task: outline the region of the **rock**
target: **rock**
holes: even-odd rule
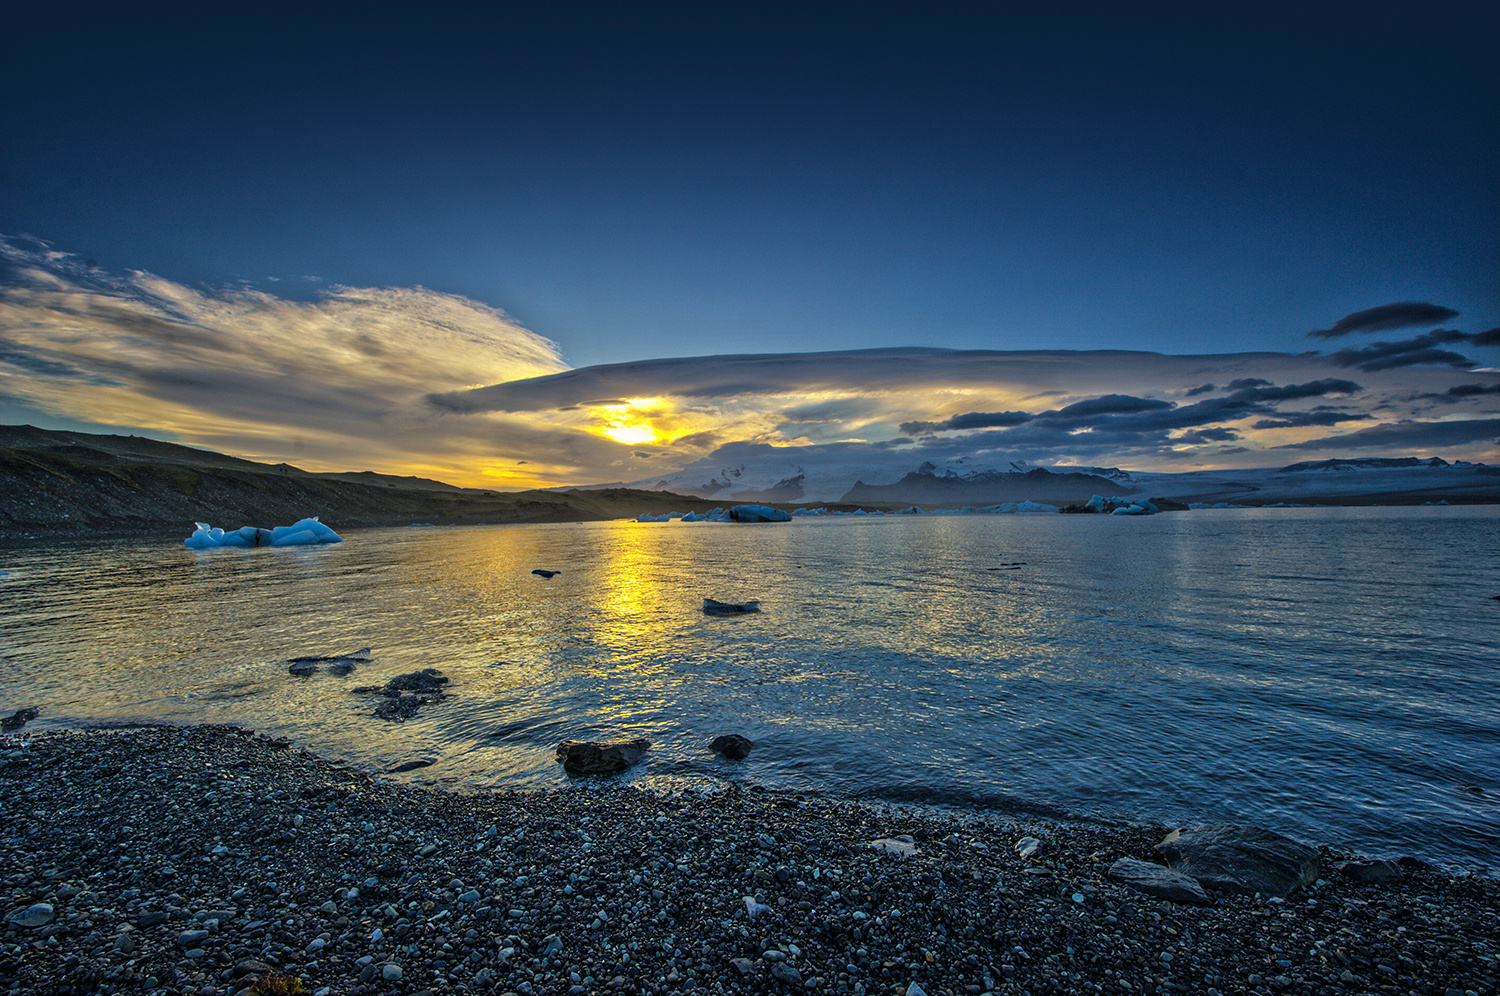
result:
[[[911,982],[905,991],[905,996],[927,996],[925,991],[917,982]]]
[[[803,980],[798,970],[784,961],[776,961],[771,968],[771,975],[778,980],[793,986],[801,986]]]
[[[755,746],[754,742],[739,734],[728,734],[719,736],[710,742],[709,749],[731,759],[740,760],[747,756],[751,749]]]
[[[1044,846],[1042,841],[1034,837],[1024,837],[1016,842],[1015,849],[1018,856],[1025,860],[1030,860],[1040,854]]]
[[[387,770],[387,773],[401,773],[416,770],[430,766],[435,763],[432,759],[413,759],[395,766]]]
[[[742,975],[751,975],[754,971],[754,963],[748,958],[742,957],[738,957],[730,960],[733,967]]]
[[[264,976],[270,973],[271,969],[267,963],[256,959],[244,958],[235,962],[232,971],[232,977],[238,979],[247,976]]]
[[[1397,880],[1401,877],[1399,866],[1393,862],[1382,860],[1350,860],[1337,862],[1334,867],[1343,875],[1355,883],[1366,884]]]
[[[718,601],[710,598],[705,598],[703,604],[703,612],[712,615],[729,615],[755,613],[760,611],[759,602],[755,600],[735,603]]]
[[[556,576],[562,572],[558,571],[541,569],[535,569],[530,572],[534,575],[544,578],[549,579]]]
[[[299,676],[308,676],[322,670],[337,674],[346,674],[355,669],[358,663],[368,662],[371,658],[371,650],[367,647],[346,654],[327,656],[305,656],[288,659],[289,673]]]
[[[0,719],[0,730],[7,732],[19,729],[31,720],[36,718],[40,711],[38,707],[26,707],[18,710],[10,716]]]
[[[12,915],[9,919],[9,923],[13,926],[23,928],[34,928],[50,923],[54,916],[54,907],[47,903],[38,903]]]
[[[765,913],[771,912],[771,908],[768,906],[759,902],[752,896],[743,896],[743,901],[747,910],[747,916],[752,920]]]
[[[1180,903],[1209,904],[1213,901],[1194,878],[1154,863],[1127,857],[1118,860],[1111,865],[1108,874],[1109,878],[1154,897]]]
[[[1205,888],[1226,892],[1284,897],[1318,879],[1320,860],[1316,849],[1266,829],[1243,825],[1211,824],[1188,831],[1174,831],[1155,847],[1171,868],[1194,878]]]
[[[651,745],[646,738],[636,738],[628,741],[605,742],[562,740],[556,748],[556,759],[562,763],[566,772],[575,775],[609,774],[623,771],[637,763],[643,754]]]
[[[399,981],[403,975],[403,971],[400,965],[393,963],[385,963],[381,969],[381,977],[387,981]]]
[[[184,948],[189,948],[197,946],[209,938],[210,934],[208,930],[187,930],[181,932],[177,938],[178,945]]]
[[[913,856],[917,853],[916,845],[912,837],[905,835],[899,835],[892,838],[883,838],[872,841],[869,847],[883,853],[905,858]]]
[[[443,697],[443,686],[450,680],[437,669],[426,668],[393,678],[383,686],[365,686],[352,689],[354,694],[380,694],[387,700],[376,707],[374,715],[379,718],[400,722],[411,716],[423,705],[440,701]]]

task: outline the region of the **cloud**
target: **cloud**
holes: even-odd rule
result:
[[[1011,461],[1181,469],[1198,464],[1266,465],[1280,446],[1348,439],[1367,450],[1404,437],[1325,436],[1330,424],[1412,424],[1438,403],[1480,405],[1498,383],[1492,372],[1389,361],[1460,341],[1444,329],[1406,343],[1370,345],[1345,366],[1328,356],[1263,352],[1180,356],[1130,350],[951,350],[912,347],[813,353],[662,358],[569,370],[556,345],[483,303],[424,289],[327,287],[312,300],[289,300],[248,286],[204,291],[138,271],[108,274],[41,243],[0,238],[0,398],[7,410],[150,434],[271,462],[284,460],[315,470],[371,469],[496,488],[657,480],[742,455],[772,466],[783,479],[803,472],[893,479],[927,459],[967,467]],[[1480,437],[1451,445],[1463,459],[1491,459],[1500,449]],[[1348,364],[1361,367],[1358,383],[1345,376]]]
[[[940,422],[928,422],[914,421],[901,423],[900,430],[908,435],[927,434],[945,431],[966,430],[1017,426],[1029,421],[1035,416],[1021,411],[987,413],[973,412],[953,416]]]
[[[301,455],[310,467],[432,468],[450,471],[468,455],[459,450],[433,455],[430,441],[435,415],[421,399],[440,385],[449,389],[564,370],[555,344],[525,329],[497,309],[461,297],[415,288],[328,288],[312,301],[295,301],[247,288],[196,290],[141,271],[108,274],[40,242],[0,238],[0,394],[49,416],[144,429],[194,444],[272,460]],[[453,434],[460,447],[485,435],[477,423]],[[577,452],[570,442],[556,452]]]
[[[1424,325],[1436,325],[1456,317],[1460,313],[1448,308],[1423,302],[1396,302],[1349,314],[1328,329],[1309,331],[1308,336],[1323,338],[1334,338],[1353,333],[1365,333],[1391,330]]]
[[[1474,336],[1453,330],[1438,329],[1409,340],[1394,342],[1378,342],[1362,347],[1341,349],[1331,354],[1331,361],[1343,367],[1355,366],[1367,372],[1419,365],[1442,365],[1460,369],[1473,368],[1477,363],[1453,351],[1435,348],[1440,345],[1472,341]]]
[[[1178,443],[1201,444],[1231,442],[1240,439],[1240,434],[1234,430],[1223,428],[1202,429],[1190,430],[1176,437]]]
[[[1383,448],[1394,452],[1429,451],[1436,449],[1477,442],[1490,442],[1500,440],[1500,418],[1436,421],[1404,420],[1395,423],[1375,426],[1349,433],[1288,444],[1278,448],[1287,449],[1342,451],[1354,449]]]
[[[1309,427],[1310,426],[1330,426],[1353,421],[1366,421],[1372,418],[1370,414],[1331,410],[1315,410],[1308,412],[1293,413],[1270,419],[1263,419],[1253,424],[1251,428],[1257,430]]]
[[[1472,345],[1490,347],[1500,346],[1500,326],[1474,335],[1470,341]]]

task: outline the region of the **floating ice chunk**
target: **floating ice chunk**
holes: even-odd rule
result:
[[[195,532],[183,543],[186,549],[209,549],[227,547],[282,547],[342,542],[342,537],[330,528],[320,522],[316,516],[301,520],[289,526],[280,526],[270,529],[246,526],[236,530],[228,531],[200,522],[196,523]]]
[[[791,515],[783,510],[761,505],[739,505],[729,509],[729,518],[733,521],[743,523],[776,522],[784,522],[791,521]]]
[[[638,515],[634,521],[645,523],[656,523],[667,522],[674,518],[682,518],[683,514],[679,512],[666,512],[668,513],[654,514],[649,513]]]
[[[771,912],[770,907],[757,901],[752,895],[742,897],[747,910],[747,914],[750,919],[754,919],[760,915]]]

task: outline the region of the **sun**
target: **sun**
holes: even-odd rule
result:
[[[656,408],[662,401],[658,398],[629,399],[618,405],[601,406],[597,409],[601,414],[602,424],[598,431],[605,436],[626,445],[638,445],[658,442],[663,438],[645,413],[639,410]]]

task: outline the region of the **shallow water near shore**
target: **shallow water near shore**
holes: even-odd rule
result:
[[[234,723],[291,738],[318,752],[382,770],[417,757],[436,762],[405,777],[459,790],[565,784],[552,750],[559,739],[646,736],[655,744],[629,780],[734,780],[778,789],[1171,822],[1249,820],[1310,840],[1388,857],[1409,853],[1467,868],[1493,864],[1500,847],[1500,563],[1500,508],[1209,510],[1136,519],[1104,516],[870,517],[755,525],[601,523],[350,531],[342,545],[274,550],[183,551],[179,538],[0,546],[0,710],[43,708],[26,730],[123,722]],[[449,695],[402,724],[373,718],[374,700],[349,691],[427,666],[450,676]],[[287,658],[371,647],[373,658],[348,675],[290,676]],[[704,749],[709,738],[738,731],[758,743],[746,761],[726,762]],[[700,612],[703,598],[761,601],[760,614],[717,618]]]

